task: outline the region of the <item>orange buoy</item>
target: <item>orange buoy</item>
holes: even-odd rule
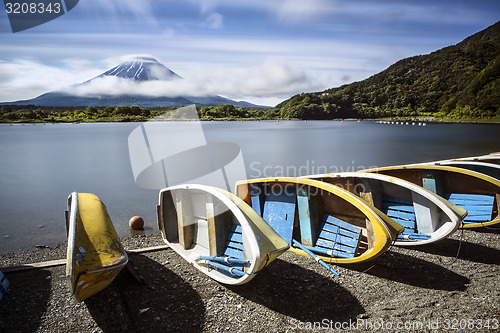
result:
[[[138,216],[133,216],[129,221],[129,225],[130,229],[137,230],[143,230],[144,226],[144,221],[142,217]]]

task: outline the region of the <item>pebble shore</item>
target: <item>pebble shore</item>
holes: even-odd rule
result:
[[[382,255],[367,263],[334,266],[341,275],[337,278],[309,258],[287,252],[262,271],[250,283],[240,286],[226,286],[212,280],[186,262],[171,249],[130,255],[147,282],[146,286],[140,285],[124,270],[110,286],[82,303],[77,303],[71,298],[65,277],[65,266],[5,273],[11,284],[9,292],[0,302],[0,332],[270,332],[306,332],[310,331],[375,332],[428,332],[455,331],[500,332],[500,234],[499,230],[460,230],[450,237],[438,243],[412,248],[393,247]],[[9,267],[35,262],[66,258],[65,243],[53,248],[0,255],[0,267]],[[160,234],[134,236],[121,240],[126,250],[163,245]]]

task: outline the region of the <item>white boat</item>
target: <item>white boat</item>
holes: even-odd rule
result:
[[[469,157],[459,158],[454,159],[452,160],[461,161],[472,161],[488,163],[500,165],[500,153],[490,153],[492,154]]]
[[[224,190],[214,187],[202,185],[179,185],[162,189],[159,194],[159,203],[157,207],[158,225],[164,241],[176,252],[202,272],[217,281],[222,283],[236,285],[243,284],[249,281],[261,270],[289,248],[289,244],[283,239],[248,205],[236,196]]]
[[[371,172],[388,175],[406,180],[423,187],[441,196],[447,200],[468,211],[467,215],[464,219],[461,227],[466,228],[470,228],[483,227],[500,223],[500,181],[494,178],[478,172],[455,167],[435,165],[400,165],[366,170],[364,172]]]
[[[391,219],[405,227],[403,233],[398,236],[395,245],[421,245],[438,241],[447,237],[455,231],[461,225],[462,219],[466,216],[467,211],[451,203],[439,196],[419,186],[402,179],[380,174],[359,172],[347,172],[307,176],[308,178],[326,182],[340,187],[359,196],[367,202],[377,208]]]
[[[496,179],[500,181],[500,164],[496,164],[488,162],[488,160],[481,161],[477,160],[446,160],[444,161],[440,161],[415,164],[417,165],[437,165],[455,167],[464,169],[478,172],[487,175]]]

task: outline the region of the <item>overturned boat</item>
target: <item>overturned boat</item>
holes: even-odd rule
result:
[[[357,196],[339,187],[315,180],[300,178],[263,178],[236,182],[236,194],[246,202],[288,242],[294,244],[291,250],[303,255],[316,257],[328,263],[351,263],[364,261],[376,257],[385,251],[396,238],[403,227],[389,219],[384,221],[377,209],[367,203]]]
[[[66,222],[68,237],[66,272],[66,278],[68,279],[70,292],[76,301],[80,302],[97,293],[109,285],[128,262],[128,256],[121,243],[107,211],[106,207],[95,194],[72,192],[68,199],[68,209],[66,213]]]
[[[198,269],[210,277],[222,283],[235,285],[247,283],[261,270],[289,248],[289,244],[276,233],[254,210],[239,198],[224,190],[214,187],[202,185],[179,185],[162,189],[159,194],[159,203],[157,207],[158,225],[164,241],[176,252]]]
[[[401,179],[381,174],[357,172],[347,172],[343,173],[337,173],[307,176],[309,178],[329,183],[342,188],[361,197],[365,201],[377,208],[393,220],[406,228],[397,238],[395,245],[420,245],[435,242],[447,237],[457,229],[466,215],[467,211],[451,203],[437,195],[417,185]]]
[[[474,228],[492,225],[500,223],[499,208],[500,210],[500,181],[492,177],[473,171],[454,167],[434,165],[401,165],[365,170],[365,171],[388,175],[406,180],[422,187],[441,196],[452,203],[468,211],[467,216],[463,219],[461,227],[468,228]]]

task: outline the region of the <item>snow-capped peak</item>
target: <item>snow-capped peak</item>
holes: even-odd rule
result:
[[[181,77],[166,67],[154,58],[149,56],[133,56],[124,62],[100,75],[99,77],[110,76],[144,81],[147,80],[171,80]]]

